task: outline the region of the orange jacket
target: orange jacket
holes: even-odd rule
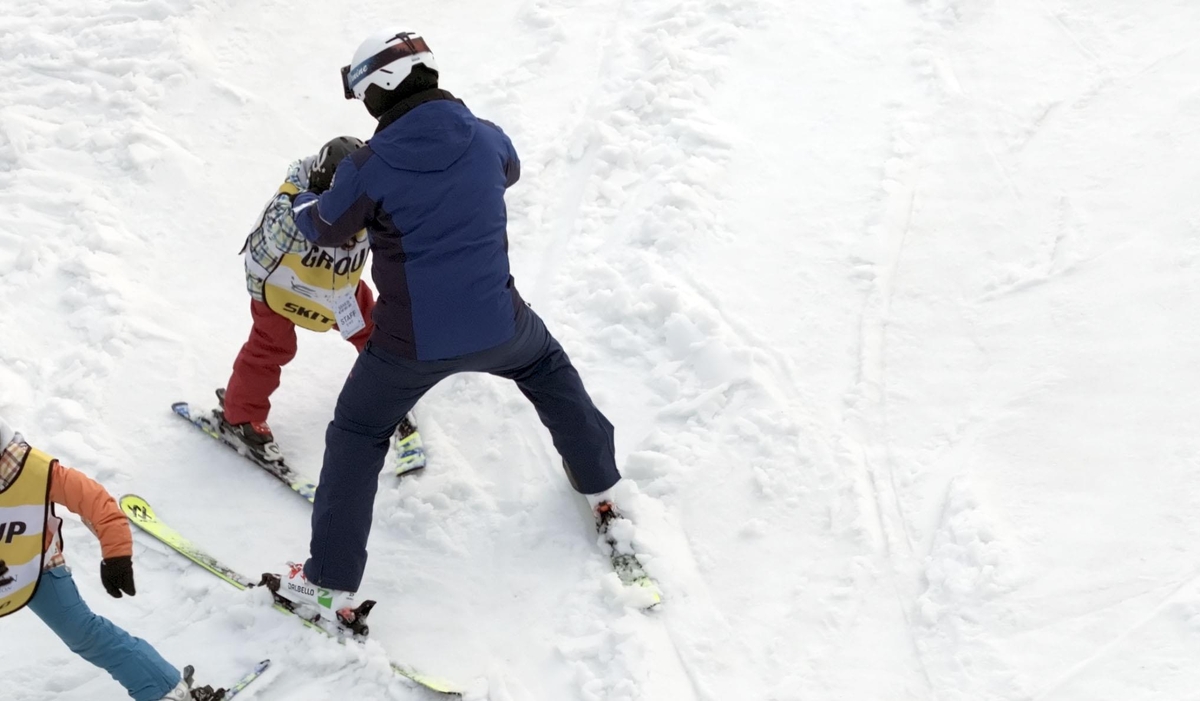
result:
[[[113,497],[99,484],[81,472],[55,462],[52,469],[50,491],[50,500],[81,517],[84,523],[100,541],[102,555],[105,559],[122,556],[132,556],[132,536],[129,524]],[[48,520],[44,547],[47,553],[45,568],[49,569],[62,564],[62,542],[59,529],[62,520],[52,517]]]

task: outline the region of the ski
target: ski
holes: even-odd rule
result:
[[[422,440],[413,416],[410,412],[401,422],[392,438],[393,458],[395,474],[399,477],[422,469],[426,467],[427,462]]]
[[[595,512],[597,532],[601,535],[607,548],[611,564],[620,581],[627,586],[640,589],[645,594],[642,608],[650,609],[662,602],[662,593],[657,583],[646,573],[642,564],[634,552],[623,552],[618,540],[611,531],[614,522],[622,518],[608,502],[604,502]]]
[[[119,499],[120,508],[131,521],[144,531],[202,568],[240,590],[248,590],[259,584],[229,568],[185,538],[159,518],[147,501],[136,495],[128,494]],[[454,698],[461,697],[461,692],[442,680],[427,676],[407,667],[392,663],[393,671],[423,688]],[[277,600],[275,606],[277,610],[295,617],[307,626],[344,642],[346,637],[326,629],[322,624],[324,620],[312,620],[292,610]],[[373,605],[374,602],[364,602],[363,606]]]
[[[270,665],[270,660],[266,659],[258,663],[253,670],[245,675],[234,685],[226,689],[224,698],[226,701],[235,697],[254,681],[260,677]]]
[[[644,590],[646,597],[645,601],[641,608],[650,609],[661,603],[662,599],[661,591],[657,583],[646,574],[640,562],[634,554],[624,554],[617,552],[614,548],[609,557],[614,570],[624,585]]]
[[[287,464],[285,460],[267,461],[247,452],[235,442],[223,435],[218,426],[218,420],[213,412],[205,413],[195,412],[187,402],[178,402],[171,405],[174,413],[186,420],[212,438],[233,449],[264,470],[286,484],[292,489],[310,502],[314,502],[317,485],[297,472]]]

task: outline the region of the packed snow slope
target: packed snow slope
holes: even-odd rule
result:
[[[524,160],[523,180],[508,195],[513,266],[521,290],[561,339],[614,425],[640,550],[667,597],[651,614],[627,606],[532,410],[512,385],[477,375],[445,381],[417,408],[431,467],[411,480],[382,474],[364,594],[378,600],[368,646],[339,646],[276,614],[260,594],[238,592],[138,535],[136,599],[109,599],[98,582],[98,547],[79,521],[67,521],[68,557],[87,602],[213,684],[227,683],[264,656],[275,664],[247,699],[426,699],[387,671],[389,658],[457,682],[491,701],[963,700],[1116,701],[1200,699],[1200,602],[1200,321],[1200,5],[1191,0],[809,0],[456,0],[441,2],[162,0],[5,2],[0,12],[0,412],[39,446],[100,479],[113,493],[138,492],[179,530],[251,576],[307,555],[309,505],[169,413],[172,400],[210,404],[250,326],[238,248],[290,163],[339,133],[369,136],[373,124],[360,104],[341,99],[337,73],[366,33],[394,24],[421,30],[437,54],[445,87],[509,132]],[[271,426],[299,469],[319,473],[324,430],[354,350],[332,335],[306,334],[275,398]],[[119,699],[114,682],[70,653],[30,612],[0,622],[0,697],[25,701]]]

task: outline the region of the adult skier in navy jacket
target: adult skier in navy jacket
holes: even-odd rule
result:
[[[338,611],[345,622],[365,567],[373,502],[390,435],[420,397],[442,379],[462,371],[486,372],[513,380],[534,406],[563,458],[572,485],[602,511],[610,508],[609,491],[620,478],[615,462],[612,426],[593,403],[563,349],[519,295],[508,267],[505,190],[517,182],[521,166],[511,140],[495,125],[475,117],[463,103],[437,87],[437,67],[425,41],[414,33],[388,32],[368,38],[342,73],[347,98],[361,98],[379,126],[367,145],[339,163],[331,189],[319,196],[303,192],[293,203],[297,228],[319,246],[340,246],[366,227],[374,257],[372,276],[379,293],[373,336],[347,378],[326,436],[326,451],[314,508],[309,560],[285,577],[280,593],[295,601]],[[317,588],[336,591],[325,598],[311,592]]]

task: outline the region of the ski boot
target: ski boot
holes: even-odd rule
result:
[[[276,462],[280,463],[284,461],[284,457],[280,448],[276,442],[270,429],[266,422],[250,422],[233,425],[227,421],[224,414],[225,389],[216,390],[220,408],[213,412],[218,424],[218,429],[226,439],[245,448],[254,458],[267,463]]]
[[[395,473],[397,477],[422,469],[426,466],[426,458],[421,437],[411,413],[404,417],[398,426],[392,440],[393,448],[395,452]]]
[[[226,689],[218,689],[214,690],[211,686],[193,687],[194,681],[194,667],[189,665],[184,668],[180,683],[159,701],[220,701],[226,697]]]
[[[369,632],[366,619],[376,602],[368,599],[356,607],[353,592],[323,588],[309,582],[303,571],[303,565],[289,562],[287,575],[264,573],[259,585],[268,587],[277,603],[312,623],[332,619],[339,627],[339,631],[328,631],[334,633],[345,631],[356,637],[366,637]]]

